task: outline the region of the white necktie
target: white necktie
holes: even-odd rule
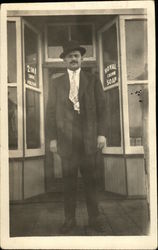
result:
[[[73,104],[74,108],[74,110],[78,111],[79,114],[80,112],[80,107],[78,97],[78,89],[76,83],[76,73],[74,70],[71,78],[70,87],[69,98]]]

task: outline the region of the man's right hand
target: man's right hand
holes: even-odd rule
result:
[[[51,140],[50,143],[50,151],[54,153],[57,153],[57,140]]]

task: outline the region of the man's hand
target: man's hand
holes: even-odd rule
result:
[[[98,136],[97,139],[97,148],[101,149],[105,146],[106,142],[106,138],[103,136]]]
[[[54,153],[57,153],[57,140],[51,140],[50,143],[50,151]]]

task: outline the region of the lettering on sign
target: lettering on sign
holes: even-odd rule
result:
[[[117,65],[118,64],[114,63],[112,64],[111,64],[105,67],[104,72],[104,87],[107,87],[114,84],[118,82],[118,72]]]
[[[26,84],[30,85],[34,87],[37,87],[37,70],[36,65],[26,65]]]

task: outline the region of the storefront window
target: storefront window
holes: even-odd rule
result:
[[[147,39],[147,21],[142,19],[133,19],[125,20],[125,28],[126,50],[127,73],[128,87],[128,99],[129,121],[129,132],[130,146],[144,146],[144,136],[146,133],[144,129],[146,121],[148,105],[148,89],[147,85],[143,85],[141,81],[148,79],[148,73]]]
[[[49,24],[47,27],[46,39],[47,43],[45,44],[46,48],[46,51],[48,58],[59,59],[59,57],[63,50],[62,47],[64,42],[71,40],[75,40],[79,41],[80,45],[85,47],[86,48],[86,52],[85,57],[89,58],[94,56],[93,53],[93,32],[92,25],[88,24],[79,25],[71,24],[63,24],[53,25]]]
[[[119,94],[119,90],[117,86],[116,88],[110,89],[112,90],[105,91],[105,108],[106,118],[105,129],[107,140],[107,146],[110,147],[120,147],[121,145],[121,136],[120,117],[120,107]]]
[[[116,24],[114,24],[108,29],[102,33],[102,37],[103,55],[103,64],[104,74],[103,87],[105,88],[109,86],[114,85],[118,82],[118,56],[117,41],[117,37]]]
[[[40,112],[39,93],[36,92],[28,89],[26,91],[26,138],[27,148],[30,149],[36,148],[40,148]]]
[[[130,145],[133,146],[142,146],[143,144],[143,136],[144,132],[143,130],[145,119],[147,112],[147,107],[148,97],[147,90],[147,86],[141,85],[142,84],[137,85],[131,84],[133,85],[128,85],[128,95],[129,115],[129,123],[130,141]]]
[[[8,83],[16,83],[17,81],[17,61],[16,40],[16,22],[14,21],[10,21],[8,22],[7,23],[7,40],[8,58]]]
[[[127,71],[127,79],[130,80],[147,80],[148,78],[148,73],[147,66],[148,68],[147,59],[147,21],[143,20],[126,20],[125,23],[126,44],[126,51]]]
[[[18,120],[17,103],[17,88],[15,87],[8,87],[8,121],[9,127],[8,125],[9,135],[9,149],[12,150],[16,150],[18,147]]]
[[[31,86],[35,87],[39,87],[38,70],[38,44],[37,35],[30,29],[26,26],[25,27],[24,31],[25,47],[25,83]]]

